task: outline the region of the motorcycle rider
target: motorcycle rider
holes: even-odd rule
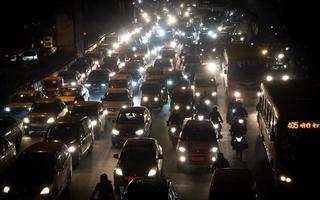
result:
[[[227,111],[226,121],[230,124],[232,123],[232,114],[234,113],[231,111],[237,107],[237,102],[235,97],[234,97],[229,101]]]
[[[202,99],[196,107],[196,114],[200,114],[207,115],[208,113],[208,109],[206,105],[205,105],[203,100]],[[205,117],[207,117],[206,115]]]
[[[211,120],[214,124],[218,124],[219,126],[219,130],[218,132],[219,136],[217,137],[222,138],[221,131],[221,123],[223,123],[223,120],[219,111],[218,110],[217,106],[215,106],[211,109],[213,110],[209,113],[209,120]]]
[[[243,125],[238,122],[239,118],[237,117],[235,117],[235,119],[231,126],[230,131],[232,137],[231,141],[232,147],[234,143],[234,138],[236,137],[243,136],[245,132]]]
[[[228,168],[230,168],[230,164],[228,160],[225,158],[223,153],[219,152],[217,156],[217,159],[213,164],[210,170],[210,173],[213,173],[215,169]]]
[[[167,125],[169,126],[171,124],[177,125],[180,129],[183,123],[184,118],[182,117],[181,116],[179,113],[173,110],[171,113],[171,114],[168,120],[167,121]]]

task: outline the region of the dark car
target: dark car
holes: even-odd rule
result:
[[[22,137],[24,134],[23,122],[12,117],[8,116],[0,116],[0,136],[1,138],[5,138],[16,145],[18,147],[21,143]]]
[[[118,74],[122,74],[129,75],[131,80],[131,84],[134,89],[137,90],[138,90],[138,89],[142,83],[143,82],[143,78],[139,71],[137,69],[133,68],[125,68],[121,70],[120,70]]]
[[[72,70],[77,71],[81,74],[81,78],[84,79],[88,76],[91,71],[91,67],[89,63],[83,60],[79,60],[77,61],[70,66],[69,70]]]
[[[212,165],[216,161],[217,155],[219,148],[217,138],[217,133],[214,127],[212,122],[208,120],[188,120],[182,130],[180,134],[176,150],[177,154],[178,163],[177,164],[178,169],[184,169],[189,166],[203,166],[207,167]]]
[[[221,169],[216,169],[213,175],[209,195],[209,200],[237,199],[241,200],[257,200],[258,197],[254,180],[253,180],[251,172],[247,169],[240,169],[225,168]]]
[[[82,82],[80,73],[77,71],[71,70],[67,70],[69,71],[65,71],[59,72],[58,76],[63,78],[64,82],[64,86],[69,87],[73,86],[73,87],[78,85]]]
[[[171,181],[167,179],[163,178],[138,178],[133,180],[128,184],[128,185],[126,189],[121,198],[123,200],[148,199],[165,200],[178,200],[178,196],[175,190]]]
[[[108,69],[113,72],[117,72],[119,69],[120,59],[116,56],[111,56],[109,57],[105,57],[103,61],[104,61],[103,65],[101,65],[101,69]]]
[[[171,98],[171,103],[170,101],[171,106],[171,110],[174,110],[182,115],[182,116],[187,117],[192,117],[193,115],[194,100],[193,97],[193,90],[189,88],[183,87],[181,88],[176,88],[172,91]]]
[[[120,110],[115,121],[113,121],[112,138],[112,145],[115,146],[119,146],[119,145],[124,143],[128,138],[137,137],[148,137],[151,133],[152,124],[151,117],[149,110],[145,107],[140,106],[136,106],[134,107],[129,107],[120,109]]]
[[[56,140],[60,141],[64,143],[68,146],[68,150],[71,154],[73,158],[74,164],[78,164],[81,159],[86,153],[90,153],[93,149],[94,139],[93,127],[92,129],[91,121],[86,117],[64,117],[59,119],[53,124],[50,127],[45,135],[46,140]]]
[[[116,192],[120,191],[120,186],[125,186],[132,180],[136,178],[147,177],[158,177],[162,176],[163,164],[163,154],[161,146],[158,144],[157,140],[150,138],[132,138],[127,140],[122,149],[120,155],[116,154],[113,157],[119,160],[114,171],[114,186]]]
[[[71,184],[72,172],[72,160],[67,148],[63,143],[57,142],[52,142],[42,141],[44,142],[39,142],[32,145],[23,151],[18,157],[7,179],[6,180],[1,193],[8,198],[5,198],[14,200],[21,199],[35,200],[46,199],[57,199],[62,193]]]
[[[108,87],[109,79],[110,72],[107,70],[93,70],[88,77],[87,82],[86,80],[85,86],[89,91],[90,94],[104,94],[106,91]]]
[[[16,149],[15,145],[8,141],[7,139],[0,137],[0,184],[2,184],[10,169],[14,163],[14,162],[16,158]],[[1,198],[1,194],[0,196]]]
[[[156,59],[154,63],[154,67],[159,69],[164,70],[162,71],[168,70],[173,68],[172,63],[169,59]]]
[[[95,133],[99,133],[100,131],[105,130],[107,124],[106,120],[107,114],[107,110],[105,110],[102,104],[102,103],[94,101],[82,101],[84,102],[79,102],[73,106],[70,115],[74,117],[83,117],[88,116],[91,121],[91,125],[94,127]]]
[[[143,83],[143,84],[141,87],[141,105],[150,108],[162,108],[162,107],[168,100],[168,96],[166,96],[162,88],[162,86],[159,82],[147,81]]]

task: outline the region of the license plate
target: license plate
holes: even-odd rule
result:
[[[204,161],[204,158],[202,157],[192,157],[191,160],[194,161]]]

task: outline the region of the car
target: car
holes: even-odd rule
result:
[[[64,82],[64,86],[67,87],[74,87],[81,84],[81,82],[82,82],[80,73],[77,71],[71,70],[67,70],[69,71],[63,71],[58,73],[58,76],[63,78]]]
[[[188,166],[199,166],[209,167],[216,161],[217,157],[217,153],[219,149],[217,138],[217,132],[213,125],[212,121],[206,120],[188,120],[185,124],[180,134],[176,149],[177,155],[177,168],[182,170],[187,169]]]
[[[82,101],[88,101],[90,96],[89,93],[88,89],[86,88],[82,85],[79,85],[75,87],[63,87],[61,91],[57,96],[57,98],[64,102],[70,109],[75,103]]]
[[[164,71],[171,69],[173,69],[172,61],[171,63],[169,59],[160,58],[162,59],[156,59],[154,63],[154,68],[156,68],[160,69]]]
[[[183,88],[175,88],[172,92],[171,96],[171,100],[170,104],[171,106],[171,110],[173,110],[185,117],[192,117],[193,115],[194,106],[193,91],[191,88],[181,87]]]
[[[125,187],[132,180],[136,178],[147,177],[161,177],[163,169],[163,154],[162,147],[158,143],[156,139],[150,138],[129,138],[125,143],[122,149],[120,154],[114,154],[114,158],[119,159],[114,170],[114,183],[115,191],[119,192],[121,186]]]
[[[237,199],[242,200],[257,200],[258,198],[256,187],[255,183],[252,177],[250,170],[246,169],[223,168],[221,169],[216,169],[214,172],[211,183],[210,188],[209,196],[209,200]]]
[[[205,105],[206,104],[211,107],[213,107],[213,105],[217,105],[217,83],[215,79],[212,75],[200,73],[201,74],[196,74],[194,80],[194,84],[195,98],[196,102],[199,102],[201,99],[205,101]]]
[[[170,48],[165,48],[161,50],[160,54],[162,59],[167,60],[173,65],[175,65],[176,61],[176,53],[174,49]]]
[[[116,56],[107,56],[109,57],[105,57],[103,61],[103,65],[101,65],[100,69],[108,69],[112,72],[117,72],[119,69],[120,59]]]
[[[182,61],[182,65],[184,66],[189,65],[201,65],[200,57],[195,55],[187,55],[187,57],[186,55]]]
[[[100,66],[102,63],[105,55],[102,54],[104,53],[97,51],[93,52],[91,52],[85,55],[85,57],[88,57],[93,59],[94,64],[96,67],[100,67]]]
[[[8,199],[16,200],[17,199],[56,199],[60,197],[63,191],[70,186],[72,177],[72,161],[71,156],[66,145],[60,142],[55,142],[43,141],[34,144],[25,149],[22,153],[20,153],[5,182],[2,191],[2,195]]]
[[[45,95],[53,97],[57,95],[61,90],[64,85],[64,81],[62,77],[50,76],[45,78],[41,81],[42,83],[42,90]]]
[[[93,129],[92,122],[88,117],[73,117],[67,116],[58,119],[51,125],[45,135],[45,139],[49,141],[60,141],[67,145],[68,149],[72,156],[73,164],[78,165],[82,157],[88,153],[92,153],[94,142],[94,133]]]
[[[168,179],[163,178],[161,177],[151,178],[147,177],[149,178],[137,178],[131,181],[126,188],[121,198],[123,200],[145,199],[154,199],[173,200],[177,200],[179,199],[177,194],[173,186],[173,183]]]
[[[0,183],[4,183],[3,182],[15,161],[16,159],[16,148],[14,144],[10,142],[6,139],[2,137],[0,137]]]
[[[143,78],[141,74],[137,69],[131,68],[125,68],[121,70],[117,73],[120,74],[128,75],[130,78],[131,82],[131,86],[135,91],[136,93],[137,91],[141,85],[143,81]]]
[[[23,118],[31,108],[33,103],[37,100],[42,98],[46,98],[46,94],[45,96],[41,91],[33,90],[19,90],[21,91],[17,91],[11,98],[10,96],[9,104],[5,107],[4,111],[12,116],[19,118]]]
[[[164,74],[163,70],[153,67],[148,67],[146,70],[146,77],[154,75],[157,75],[162,76]]]
[[[109,70],[93,70],[88,77],[88,78],[85,84],[84,84],[87,89],[88,89],[90,94],[99,94],[103,93],[103,95],[106,91],[107,90],[110,77],[111,74]]]
[[[186,80],[183,75],[182,71],[180,70],[168,70],[170,71],[166,71],[165,70],[164,75],[166,79],[167,87],[169,91],[170,94],[172,90],[172,89],[179,85],[181,85],[181,82],[183,82],[183,80]]]
[[[47,99],[40,99],[36,101],[35,102],[31,108],[31,110],[23,120],[25,132],[26,134],[30,134],[34,132],[46,132],[50,124],[51,124],[57,119],[64,116],[68,113],[68,109],[66,104],[59,99],[55,98],[49,98]]]
[[[127,74],[117,74],[113,76],[109,82],[109,84],[108,88],[124,88],[130,91],[130,96],[133,96],[133,86],[134,84],[132,82],[131,75]]]
[[[151,115],[149,111],[146,107],[140,106],[136,106],[132,107],[122,108],[119,112],[116,119],[114,121],[113,119],[112,138],[112,145],[115,146],[119,146],[123,144],[128,138],[137,137],[149,137],[151,133],[152,129],[152,124]]]
[[[0,136],[1,138],[5,138],[9,141],[13,143],[18,147],[19,147],[21,143],[22,137],[24,134],[23,122],[12,117],[8,116],[0,116]]]
[[[163,89],[162,88],[162,84],[158,82],[150,81],[145,81],[141,87],[141,105],[150,108],[159,108],[161,109],[164,104],[168,101],[168,95],[165,95],[165,93]]]
[[[108,117],[116,117],[117,114],[120,109],[128,107],[133,106],[133,101],[132,97],[130,93],[127,89],[121,88],[110,88],[108,91],[101,99],[103,106],[107,109],[108,115]]]
[[[27,50],[22,53],[22,60],[25,61],[33,61],[38,60],[38,54],[36,50],[34,50],[30,49],[32,50]]]
[[[93,101],[82,101],[74,105],[70,113],[70,116],[77,117],[83,116],[82,117],[86,116],[90,118],[92,126],[93,126],[96,134],[101,132],[102,130],[106,130],[107,123],[106,119],[107,115],[107,110],[106,110],[101,102]]]
[[[82,59],[78,59],[77,61],[72,64],[71,65],[69,69],[70,70],[78,71],[81,75],[82,80],[83,80],[90,74],[91,70],[91,66],[87,60]]]

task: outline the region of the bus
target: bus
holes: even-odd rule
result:
[[[309,185],[310,181],[320,175],[318,158],[320,154],[320,115],[319,97],[320,85],[310,81],[304,80],[289,80],[285,82],[279,80],[276,81],[261,83],[260,88],[260,95],[257,107],[257,119],[259,126],[261,136],[266,152],[267,158],[273,171],[276,188],[281,190],[300,191],[311,190],[315,185]]]

